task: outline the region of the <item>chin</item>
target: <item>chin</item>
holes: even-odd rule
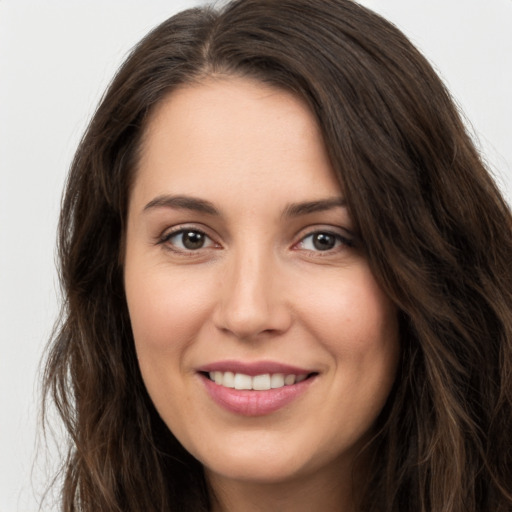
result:
[[[332,449],[323,449],[315,446],[311,441],[298,443],[286,443],[286,437],[277,439],[267,432],[251,439],[233,439],[229,442],[223,443],[205,450],[206,446],[202,445],[202,450],[194,455],[202,462],[208,475],[228,480],[262,485],[290,483],[321,471],[323,467],[331,467],[341,462],[335,459]],[[259,442],[254,440],[260,438]]]
[[[205,470],[207,474],[214,474],[225,479],[247,483],[268,485],[285,483],[301,477],[307,472],[303,465],[297,461],[289,460],[274,456],[264,457],[255,454],[251,455],[247,454],[239,457],[230,456],[220,463],[205,465]]]

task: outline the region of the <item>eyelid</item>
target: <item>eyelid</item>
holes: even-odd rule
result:
[[[179,254],[184,254],[191,255],[199,252],[203,249],[220,248],[220,244],[215,240],[213,236],[208,233],[209,230],[199,227],[193,224],[180,224],[164,230],[157,238],[155,243],[158,245],[162,245],[167,248],[167,249]],[[196,232],[203,235],[212,243],[207,246],[194,250],[184,248],[184,249],[177,247],[169,242],[171,238],[187,231],[190,232]]]
[[[357,247],[359,243],[357,236],[349,230],[340,226],[324,225],[313,225],[302,229],[296,237],[297,241],[293,243],[292,248],[298,250],[302,249],[320,255],[324,254],[325,256],[347,248]],[[176,253],[181,254],[192,255],[206,249],[221,248],[221,244],[216,240],[216,236],[210,234],[210,230],[196,224],[183,223],[167,228],[161,234],[156,237],[155,244],[162,245],[167,249]],[[196,232],[201,234],[206,237],[209,241],[207,246],[196,249],[189,249],[177,247],[175,244],[168,243],[171,238],[187,231]],[[316,249],[305,249],[300,247],[306,239],[316,234],[327,234],[335,237],[338,242],[333,248],[324,250]]]
[[[308,251],[327,255],[347,247],[349,248],[357,246],[357,237],[350,231],[344,228],[331,226],[311,226],[302,231],[299,235],[299,240],[292,246],[295,248],[299,247],[306,239],[315,235],[316,234],[325,234],[333,236],[341,243],[330,249],[323,251],[320,250],[304,249]]]

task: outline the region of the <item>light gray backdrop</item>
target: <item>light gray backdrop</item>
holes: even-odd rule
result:
[[[45,462],[46,448],[38,442],[38,364],[58,310],[58,284],[54,263],[55,230],[62,187],[73,152],[102,92],[129,49],[152,27],[177,11],[204,2],[191,0],[0,0],[0,495],[0,512],[36,512],[38,499],[51,471],[51,462]],[[510,202],[512,195],[512,102],[510,96],[512,89],[512,0],[363,0],[364,4],[382,13],[402,29],[435,65],[468,117],[484,154]],[[50,444],[50,454],[56,454],[58,450]],[[50,503],[45,510],[57,510]]]

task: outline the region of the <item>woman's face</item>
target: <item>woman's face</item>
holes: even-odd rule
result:
[[[161,417],[185,448],[204,464],[209,474],[221,478],[259,482],[289,481],[322,471],[337,472],[349,463],[365,439],[388,396],[395,376],[399,350],[396,310],[374,279],[331,166],[317,124],[305,104],[289,93],[242,78],[224,78],[179,88],[160,104],[150,119],[129,206],[125,263],[126,294],[138,358],[145,385]]]

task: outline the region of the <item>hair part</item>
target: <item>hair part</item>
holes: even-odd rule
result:
[[[395,386],[376,428],[376,434],[366,451],[372,462],[365,489],[361,490],[361,510],[380,512],[426,511],[461,512],[505,512],[512,508],[510,429],[512,425],[512,222],[509,209],[483,165],[447,91],[425,59],[391,23],[350,0],[234,0],[218,11],[209,7],[184,11],[161,24],[136,46],[110,85],[78,148],[67,180],[59,227],[60,275],[64,294],[63,319],[52,340],[45,374],[44,395],[54,399],[72,442],[63,470],[62,509],[67,512],[209,510],[210,497],[200,463],[184,450],[159,417],[145,389],[137,363],[123,286],[124,235],[128,202],[150,113],[177,87],[218,76],[245,76],[289,91],[304,99],[315,115],[353,219],[360,232],[374,276],[400,310],[402,362]]]

